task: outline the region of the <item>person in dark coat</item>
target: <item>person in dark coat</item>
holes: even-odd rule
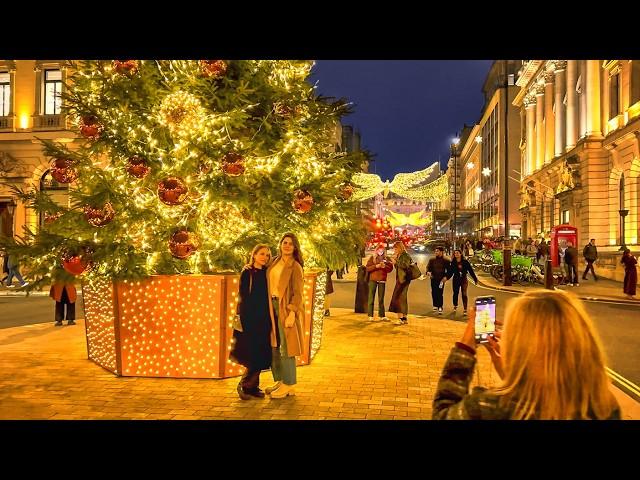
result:
[[[396,281],[389,308],[389,311],[397,314],[399,318],[393,322],[397,325],[407,325],[408,303],[407,296],[408,290],[411,280],[408,270],[411,264],[411,258],[407,252],[403,242],[399,241],[394,244],[395,255],[392,260],[396,269]]]
[[[50,297],[56,301],[55,312],[55,326],[63,326],[62,322],[65,318],[65,304],[66,306],[66,315],[67,325],[75,325],[75,304],[77,297],[77,292],[73,283],[57,282],[51,286],[50,293]]]
[[[595,239],[590,239],[590,242],[584,247],[583,252],[583,256],[585,260],[586,266],[585,270],[582,277],[583,280],[587,280],[587,273],[591,270],[595,281],[597,281],[597,277],[594,270],[593,264],[597,259],[598,255],[597,248],[595,244]]]
[[[270,246],[263,244],[258,244],[253,249],[250,262],[243,270],[240,276],[236,323],[233,335],[235,342],[230,353],[230,359],[244,366],[246,370],[236,388],[240,399],[247,400],[253,397],[264,398],[265,394],[259,387],[259,381],[260,371],[271,368],[272,350],[270,339],[271,331],[271,323],[269,311],[269,298],[267,280],[267,265],[271,258]]]
[[[334,271],[327,269],[327,276],[325,293],[324,302],[324,316],[330,316],[330,308],[331,298],[328,296],[333,293],[334,289],[331,277]]]
[[[439,315],[443,315],[443,295],[444,285],[447,280],[446,273],[450,263],[449,259],[444,257],[444,248],[440,246],[435,248],[435,257],[430,259],[427,266],[427,274],[431,279],[431,289],[433,306],[433,310],[438,311]]]
[[[635,299],[636,292],[637,278],[637,271],[636,267],[637,263],[637,259],[631,254],[629,249],[625,249],[622,257],[621,262],[625,267],[624,285],[623,290],[627,297],[631,299]]]
[[[465,259],[460,249],[454,249],[454,257],[451,261],[447,270],[446,275],[447,279],[453,279],[453,300],[454,312],[457,310],[459,293],[462,289],[463,312],[463,316],[467,315],[468,298],[467,294],[468,282],[467,275],[470,275],[476,284],[478,283],[477,277],[469,261]]]
[[[578,267],[578,250],[574,247],[572,242],[567,242],[567,247],[565,251],[564,258],[567,273],[568,283],[569,286],[579,286],[577,269]]]

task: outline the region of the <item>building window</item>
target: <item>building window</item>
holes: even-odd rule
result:
[[[569,210],[562,210],[562,224],[569,224],[570,222],[570,214]]]
[[[630,104],[632,105],[640,101],[640,60],[632,60],[631,65],[631,97]]]
[[[10,107],[11,96],[10,87],[10,74],[7,72],[0,72],[0,116],[9,116],[11,110]]]
[[[57,115],[61,113],[61,100],[60,95],[62,88],[62,71],[58,69],[56,70],[45,70],[44,75],[44,115]]]
[[[619,83],[620,76],[617,72],[616,74],[610,77],[609,100],[609,119],[615,118],[620,112],[620,106]]]

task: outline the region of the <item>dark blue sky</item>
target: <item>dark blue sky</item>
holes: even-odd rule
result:
[[[344,97],[354,104],[354,113],[343,118],[343,123],[353,125],[361,134],[363,147],[376,154],[376,162],[370,167],[384,179],[392,179],[396,173],[420,170],[440,159],[443,166],[448,158],[451,139],[462,129],[464,123],[473,124],[478,121],[484,101],[481,89],[493,60],[423,60],[417,61],[399,60],[377,61],[349,60],[317,60],[310,79],[312,83],[318,82],[317,92],[325,96]]]

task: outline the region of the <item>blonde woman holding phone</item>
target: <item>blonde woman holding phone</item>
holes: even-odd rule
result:
[[[466,330],[462,338],[451,351],[440,378],[433,404],[433,419],[560,420],[621,419],[620,408],[611,390],[611,384],[607,375],[605,354],[598,335],[581,301],[565,291],[538,290],[529,292],[509,302],[505,313],[504,330],[488,337],[488,343],[482,343],[489,351],[494,368],[502,381],[496,388],[475,387],[469,391],[476,362],[475,321],[475,307],[472,302]]]

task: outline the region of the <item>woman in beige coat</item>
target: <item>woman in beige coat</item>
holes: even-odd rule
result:
[[[298,240],[293,233],[285,233],[279,244],[279,254],[267,270],[269,294],[271,301],[269,306],[272,325],[271,334],[271,344],[273,348],[272,367],[272,373],[276,383],[270,387],[265,389],[265,393],[270,394],[272,398],[283,398],[289,395],[295,395],[294,386],[296,382],[296,356],[303,354],[303,322],[304,314],[303,291],[303,261]]]

